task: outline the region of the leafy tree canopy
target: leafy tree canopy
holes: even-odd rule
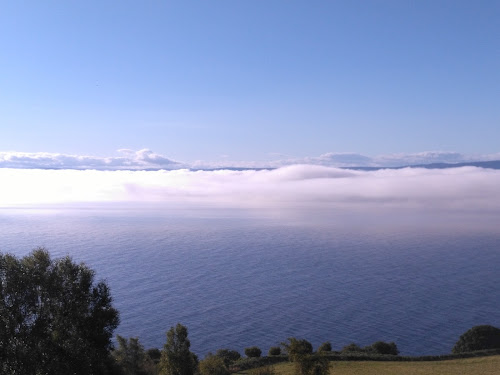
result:
[[[344,353],[359,352],[363,352],[364,350],[364,349],[360,347],[360,346],[354,343],[350,343],[342,348],[341,352]]]
[[[262,352],[261,349],[256,346],[252,346],[252,347],[245,348],[244,352],[247,357],[251,358],[255,358],[260,357]]]
[[[228,349],[218,349],[215,355],[223,359],[224,362],[226,366],[228,366],[232,363],[239,359],[240,359],[241,356],[239,352],[234,350]]]
[[[147,375],[156,374],[156,366],[152,359],[148,356],[144,350],[144,348],[137,338],[131,338],[127,339],[118,335],[117,336],[118,348],[113,351],[113,357],[115,360],[121,374],[126,375]]]
[[[313,353],[313,349],[312,344],[308,341],[304,339],[297,339],[293,337],[288,339],[288,342],[283,342],[282,345],[285,349],[288,354],[290,361],[294,362],[299,361],[303,357]]]
[[[276,347],[271,347],[268,352],[268,355],[271,356],[276,356],[281,354],[281,348],[278,346],[274,346]]]
[[[313,354],[313,348],[311,343],[304,339],[297,339],[292,337],[288,339],[288,342],[282,343],[289,357],[290,361],[295,363],[295,375],[329,375],[329,363],[328,358],[321,353],[317,354]]]
[[[173,327],[166,333],[167,337],[167,341],[163,348],[160,362],[161,374],[164,375],[193,375],[197,366],[197,356],[190,351],[190,342],[188,338],[188,331],[186,327],[179,323],[178,323],[175,328]]]
[[[451,351],[454,353],[462,353],[474,351],[500,348],[500,329],[489,325],[479,325],[481,326],[476,326],[470,329],[461,336]]]
[[[319,347],[317,351],[320,352],[331,352],[332,350],[332,346],[330,342],[328,341],[323,343],[319,346]]]
[[[367,347],[366,346],[365,351],[384,355],[398,355],[399,351],[395,343],[393,342],[387,343],[382,341],[378,341]]]
[[[119,315],[117,310],[113,308],[109,288],[105,282],[94,283],[95,273],[84,264],[76,264],[69,257],[53,260],[45,249],[39,248],[27,256],[20,259],[12,255],[0,253],[0,373],[29,375],[70,374],[83,375],[106,374],[110,367],[109,352],[112,347],[111,336],[119,321]]]
[[[199,363],[199,371],[201,375],[229,375],[230,373],[224,362],[223,358],[217,355],[211,355],[209,354],[206,358]]]

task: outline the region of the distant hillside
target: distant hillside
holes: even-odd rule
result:
[[[494,161],[478,161],[474,162],[454,163],[436,163],[426,164],[410,165],[395,167],[354,167],[342,168],[345,169],[351,169],[358,170],[371,171],[383,169],[391,169],[414,168],[437,169],[442,169],[455,168],[469,166],[485,168],[492,169],[500,169],[500,160],[496,160]]]

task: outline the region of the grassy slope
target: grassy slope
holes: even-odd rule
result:
[[[500,375],[500,356],[496,356],[439,361],[423,362],[382,362],[360,361],[337,361],[331,362],[331,375],[493,375],[491,374]],[[289,363],[284,363],[273,366],[277,375],[294,375],[294,366]],[[241,373],[247,373],[246,371]]]

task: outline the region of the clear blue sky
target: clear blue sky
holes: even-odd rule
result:
[[[61,1],[3,1],[0,16],[0,151],[51,152],[107,156],[122,148],[135,149],[148,148],[177,161],[215,160],[224,155],[233,160],[260,160],[272,158],[271,152],[303,158],[329,152],[356,152],[369,155],[436,150],[472,153],[500,152],[500,1],[404,1],[355,1]]]

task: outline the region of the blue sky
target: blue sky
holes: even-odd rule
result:
[[[119,149],[149,149],[172,160],[189,163],[199,160],[217,162],[240,160],[260,162],[265,160],[316,157],[329,153],[353,152],[369,156],[439,151],[481,155],[498,153],[500,121],[500,1],[373,1],[140,1],[28,1],[3,3],[0,15],[0,151],[39,152],[94,156],[116,156]]]

